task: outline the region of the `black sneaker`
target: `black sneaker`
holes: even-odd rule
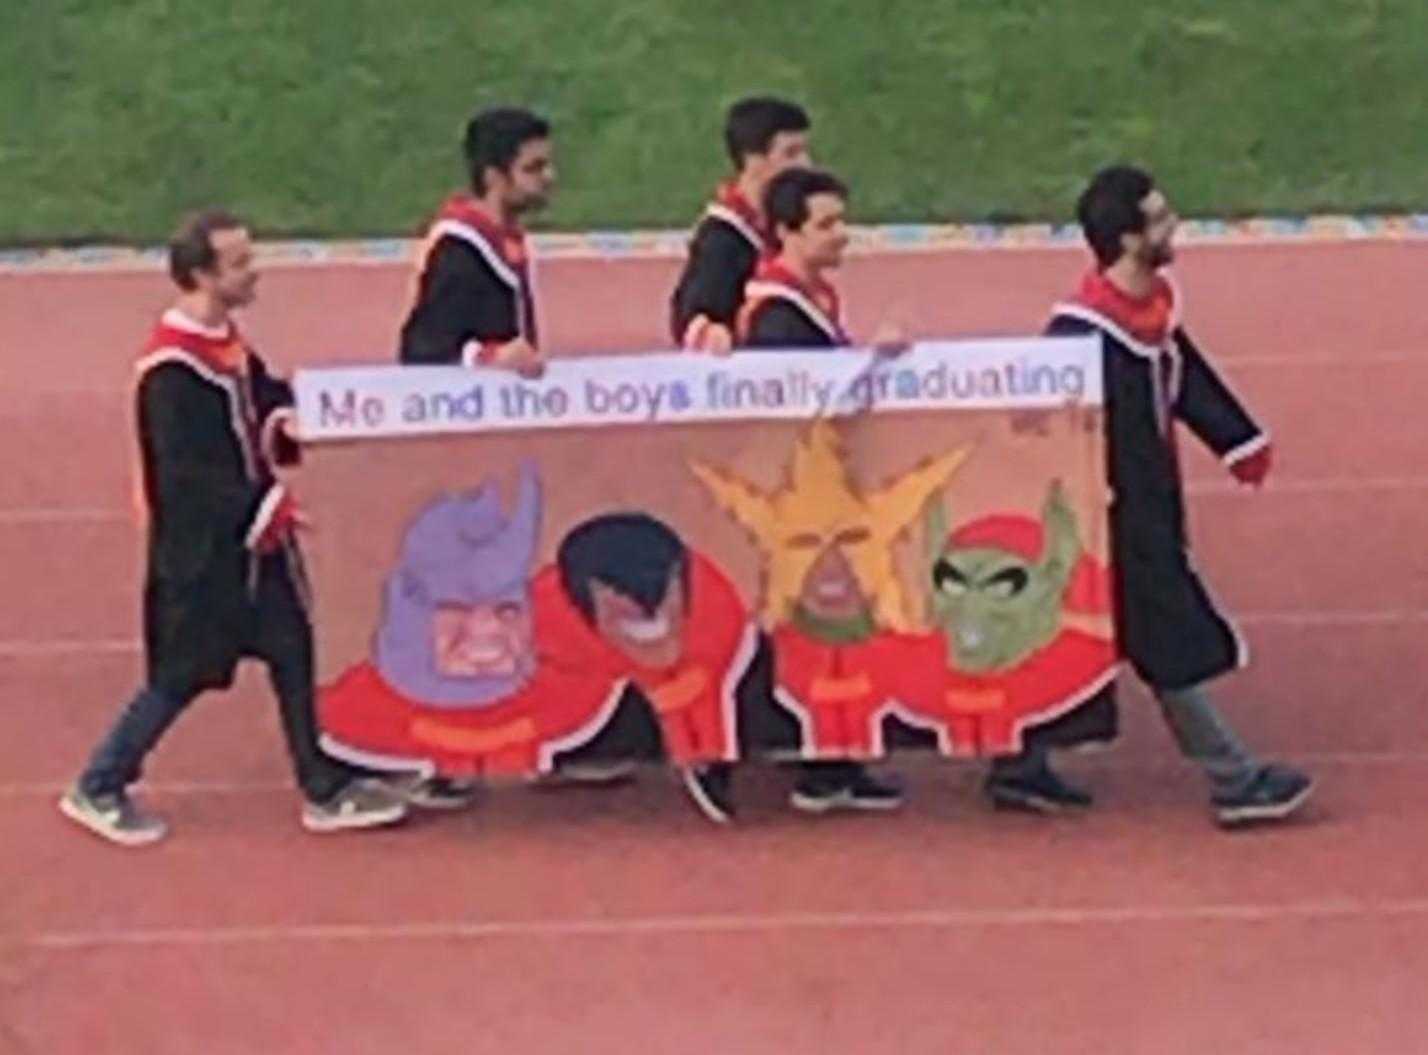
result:
[[[798,782],[790,797],[792,807],[807,813],[822,814],[837,811],[888,811],[898,809],[903,803],[902,790],[894,784],[878,780],[859,765],[846,776],[836,781],[817,773],[807,774]]]
[[[572,763],[535,777],[532,783],[541,790],[559,790],[579,788],[613,788],[628,785],[636,779],[637,767],[634,762],[626,761]]]
[[[1315,784],[1309,776],[1291,768],[1268,764],[1244,790],[1231,795],[1217,794],[1211,798],[1216,820],[1221,826],[1230,827],[1284,820],[1294,813],[1309,799]]]
[[[407,813],[406,803],[386,785],[376,780],[354,780],[327,802],[319,803],[309,801],[304,803],[301,814],[302,826],[310,832],[322,834],[387,826],[402,821]]]
[[[59,809],[67,817],[99,836],[119,845],[133,847],[155,843],[167,836],[167,826],[161,818],[145,812],[123,792],[107,795],[89,796],[76,785],[66,792],[59,801]]]
[[[386,785],[408,804],[424,809],[453,811],[468,808],[474,801],[477,794],[477,787],[474,782],[438,776],[428,777],[402,778],[386,781]]]
[[[1094,801],[1091,794],[1064,781],[1050,768],[1044,768],[1032,774],[999,774],[994,771],[986,780],[984,790],[995,808],[1048,815],[1090,807]]]
[[[691,799],[706,818],[717,824],[728,824],[733,820],[735,812],[732,794],[732,782],[733,766],[728,763],[714,763],[705,765],[685,768],[682,772],[683,783]]]

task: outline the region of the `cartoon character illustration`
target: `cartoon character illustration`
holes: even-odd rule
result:
[[[1059,482],[1052,482],[1039,519],[1006,513],[980,517],[948,534],[942,500],[928,504],[925,535],[929,541],[929,608],[946,639],[947,690],[938,705],[950,727],[952,741],[961,749],[1000,754],[1020,749],[1022,729],[1058,717],[1095,695],[1116,675],[1116,654],[1111,635],[1072,625],[1073,617],[1091,620],[1110,615],[1106,569],[1083,550],[1075,517]],[[908,701],[919,710],[927,705],[923,696]]]
[[[470,493],[439,497],[422,511],[404,535],[398,566],[387,579],[382,617],[374,648],[375,667],[389,685],[408,697],[435,708],[481,708],[509,697],[531,678],[535,664],[529,582],[539,534],[541,506],[540,482],[529,464],[521,469],[515,501],[509,517],[503,512],[495,485],[488,483]]]
[[[319,710],[325,748],[335,755],[380,768],[434,770],[446,775],[523,774],[543,768],[540,745],[590,722],[608,700],[611,679],[599,671],[547,661],[540,654],[540,598],[559,594],[531,577],[541,522],[540,480],[531,464],[520,469],[515,502],[507,516],[493,482],[468,493],[438,497],[420,512],[405,533],[397,565],[386,580],[383,610],[370,661],[353,666],[320,693]]]
[[[943,487],[970,452],[966,447],[932,458],[876,490],[859,488],[851,478],[835,425],[820,418],[795,446],[786,485],[769,494],[725,471],[698,463],[690,467],[722,508],[749,532],[763,557],[762,617],[773,633],[778,700],[803,722],[807,757],[868,757],[882,753],[882,716],[907,692],[910,668],[931,673],[923,690],[935,694],[940,682],[936,635],[915,632],[916,621],[894,561],[894,545],[918,518],[931,493]]]
[[[633,512],[597,516],[576,526],[561,540],[556,559],[563,595],[582,626],[572,626],[569,615],[551,629],[552,638],[581,652],[598,651],[602,655],[588,660],[637,685],[657,713],[667,756],[679,764],[736,758],[735,690],[756,648],[756,632],[732,582],[706,557],[690,550],[675,531],[649,514]]]
[[[564,593],[600,637],[637,668],[659,670],[672,668],[682,658],[690,597],[691,555],[678,535],[665,524],[641,512],[600,516],[577,525],[562,540],[556,556]]]

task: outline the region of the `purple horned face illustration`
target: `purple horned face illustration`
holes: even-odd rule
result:
[[[497,487],[490,480],[471,492],[443,496],[426,505],[406,531],[398,564],[386,582],[382,620],[375,642],[375,662],[384,679],[409,699],[431,706],[461,708],[491,705],[519,690],[532,675],[535,662],[529,582],[538,542],[541,516],[541,485],[533,465],[522,465],[514,504],[508,513],[503,509]]]

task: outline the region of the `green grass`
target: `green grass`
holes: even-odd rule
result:
[[[562,192],[540,226],[562,229],[686,225],[724,168],[718,129],[726,103],[753,90],[789,93],[812,108],[818,157],[852,181],[856,216],[863,221],[1065,218],[1081,181],[1097,165],[1124,157],[1150,164],[1187,215],[1424,208],[1428,194],[1428,6],[1423,0],[912,0],[418,0],[5,0],[0,5],[0,243],[161,239],[183,208],[218,201],[243,211],[267,236],[410,233],[460,175],[456,142],[474,106],[522,100],[551,115],[557,126]]]

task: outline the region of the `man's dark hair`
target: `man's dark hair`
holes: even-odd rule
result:
[[[550,138],[550,125],[546,120],[526,109],[510,107],[499,107],[478,112],[468,123],[463,140],[463,151],[468,167],[472,186],[477,194],[485,193],[484,174],[487,168],[495,168],[503,172],[508,172],[522,146],[529,141]]]
[[[674,573],[678,574],[688,594],[689,552],[680,537],[664,523],[644,513],[623,513],[598,516],[576,526],[562,540],[556,557],[563,591],[592,624],[595,618],[592,584],[598,581],[636,602],[647,614],[655,611],[664,600]]]
[[[1155,187],[1153,177],[1142,169],[1127,165],[1116,165],[1104,169],[1097,173],[1078,199],[1077,216],[1087,242],[1101,267],[1109,267],[1118,261],[1123,254],[1121,239],[1124,234],[1139,233],[1145,229],[1146,221],[1141,202]]]
[[[727,151],[736,169],[741,168],[747,154],[767,154],[775,136],[781,133],[806,132],[812,126],[807,113],[797,104],[775,97],[754,97],[741,100],[733,104],[727,113],[724,132]]]
[[[780,173],[770,181],[764,192],[763,211],[771,228],[776,230],[780,225],[798,231],[809,217],[808,201],[811,197],[821,194],[832,194],[846,201],[849,189],[838,178],[822,170],[803,168],[791,168]]]
[[[223,209],[211,208],[188,214],[170,238],[168,245],[169,272],[176,285],[186,292],[196,288],[195,271],[211,271],[216,261],[216,254],[212,244],[212,236],[215,232],[244,228],[245,224],[233,214]]]

